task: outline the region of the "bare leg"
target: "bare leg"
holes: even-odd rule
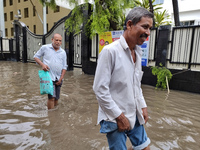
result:
[[[48,99],[47,105],[48,109],[53,109],[54,108],[54,104],[55,98],[50,98],[52,99]]]
[[[148,145],[147,147],[142,150],[150,150],[150,147]]]
[[[54,101],[54,106],[57,106],[58,104],[58,100],[56,98]]]

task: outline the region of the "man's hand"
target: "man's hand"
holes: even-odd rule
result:
[[[58,86],[59,85],[60,85],[62,80],[58,80],[55,84]]]
[[[130,125],[129,121],[125,116],[122,112],[122,114],[116,118],[117,123],[118,127],[118,131],[120,132],[129,131],[130,129]]]
[[[63,79],[66,72],[65,68],[64,70],[63,68],[62,71],[60,79],[55,83],[57,86],[61,84],[62,83],[62,79]]]
[[[145,120],[145,122],[146,124],[149,118],[148,117],[147,107],[143,108],[142,108],[144,120]]]
[[[37,63],[42,67],[42,70],[47,71],[49,71],[50,68],[42,62],[39,58],[36,57],[34,58]]]
[[[49,71],[49,67],[47,65],[43,64],[42,65],[42,69],[45,71]]]

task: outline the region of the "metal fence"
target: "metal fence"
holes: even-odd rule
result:
[[[168,41],[163,41],[167,43],[166,66],[167,68],[172,69],[190,69],[194,71],[200,71],[200,26],[184,26],[182,27],[175,27],[171,28]],[[24,56],[24,49],[27,49],[27,61],[33,61],[33,55],[35,54],[42,44],[49,43],[51,42],[51,38],[54,32],[59,33],[65,38],[65,31],[64,24],[65,18],[57,24],[55,26],[48,34],[44,35],[36,35],[31,32],[25,27],[22,25],[19,34],[19,40],[13,39],[0,38],[0,45],[1,51],[0,59],[3,59],[6,53],[12,53],[14,58],[14,55],[16,55],[17,43],[19,44],[20,52],[20,60],[22,60]],[[155,27],[151,32],[149,44],[148,66],[155,66],[157,58],[157,49],[159,38],[159,30]],[[81,34],[77,34],[73,36],[74,40],[74,54],[72,54],[74,57],[74,64],[78,64],[81,65],[81,51],[77,48],[81,47],[80,43]],[[98,57],[98,41],[97,43],[98,36],[94,36],[96,37],[92,39],[91,45],[90,43],[91,49],[91,53],[90,58],[94,63]],[[66,42],[63,42],[62,48],[66,48]],[[26,35],[23,34],[23,30],[26,30]],[[24,42],[28,43],[24,47]]]
[[[14,56],[16,52],[16,50],[14,46],[15,42],[16,41],[12,38],[8,39],[9,38],[4,38],[0,37],[0,60],[2,60],[6,59],[8,55],[12,55]]]
[[[173,27],[171,31],[170,30],[169,40],[165,42],[167,42],[168,46],[167,45],[166,67],[170,69],[190,69],[196,71],[200,71],[200,26],[184,26],[182,27]],[[149,62],[148,66],[155,66],[156,59],[157,55],[157,39],[159,38],[157,32],[158,29],[153,29],[155,30],[151,30],[149,52]]]

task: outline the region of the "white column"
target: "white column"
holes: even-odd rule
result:
[[[3,0],[0,0],[0,33],[2,37],[5,37],[5,30],[4,17],[4,9]]]
[[[47,32],[47,27],[46,14],[46,5],[44,3],[43,10],[43,34],[46,34]]]

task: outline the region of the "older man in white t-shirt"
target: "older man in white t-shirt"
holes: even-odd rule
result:
[[[58,104],[58,100],[60,96],[60,90],[62,83],[62,81],[66,72],[67,68],[67,61],[66,52],[60,47],[62,43],[62,36],[59,34],[54,34],[52,38],[52,44],[43,45],[39,50],[34,56],[35,61],[41,66],[44,71],[49,71],[51,79],[52,79],[54,86],[54,90],[53,95],[48,95],[48,100],[47,105],[48,109],[52,109]],[[43,57],[43,62],[39,59],[42,57]]]

